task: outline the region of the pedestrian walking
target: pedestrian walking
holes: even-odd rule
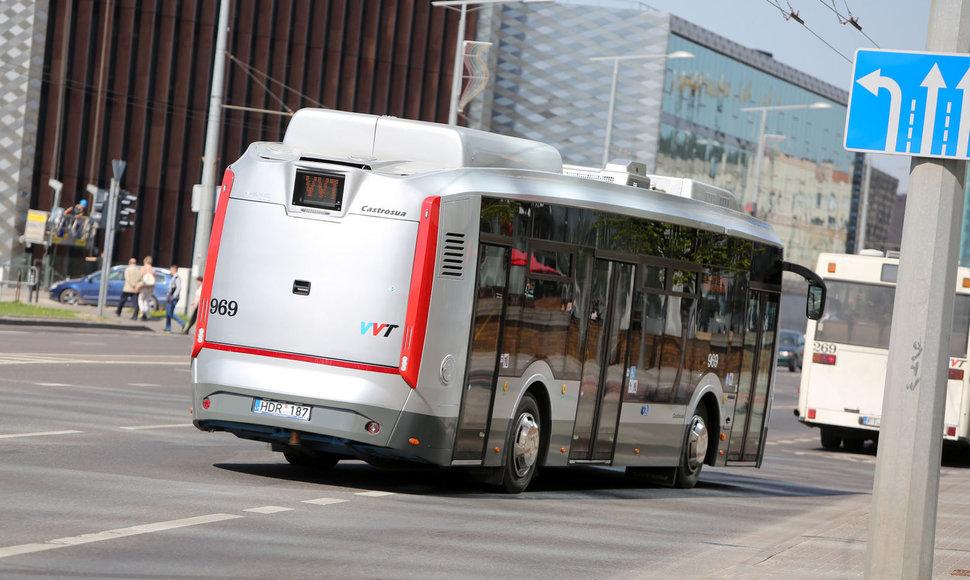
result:
[[[186,322],[176,315],[174,311],[177,304],[180,298],[182,283],[178,273],[178,266],[173,263],[170,268],[171,279],[166,297],[166,318],[164,332],[171,333],[171,322],[173,319],[178,322],[184,333],[186,326]]]
[[[142,276],[140,284],[138,288],[138,304],[141,310],[141,320],[148,320],[147,314],[152,309],[150,300],[156,283],[154,269],[152,265],[152,256],[145,256],[140,272]]]
[[[195,323],[197,318],[199,301],[201,297],[203,277],[201,275],[196,277],[196,286],[192,301],[190,304],[190,309],[192,313],[190,320],[183,330],[183,334],[188,334],[191,328]]]
[[[137,296],[137,289],[141,283],[142,279],[141,271],[137,264],[137,260],[133,257],[129,259],[128,266],[124,272],[124,283],[120,300],[115,314],[120,317],[123,309],[129,298],[133,304],[133,312],[131,318],[133,320],[137,319],[139,312],[139,308]]]

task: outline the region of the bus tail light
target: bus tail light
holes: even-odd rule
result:
[[[954,426],[948,426],[946,430],[946,432],[947,436],[952,437],[956,436],[956,427]]]
[[[964,370],[962,369],[950,368],[948,374],[948,379],[953,380],[963,380],[964,376]]]
[[[807,418],[810,420],[814,420],[816,417],[816,409],[808,409]]]
[[[195,358],[201,350],[205,343],[205,335],[209,313],[209,300],[211,296],[212,282],[216,264],[228,202],[233,183],[234,173],[228,167],[225,172],[211,229],[204,276],[203,275],[202,289],[198,305],[197,324],[191,357]]]
[[[418,375],[427,327],[427,322],[436,256],[438,232],[440,197],[433,196],[425,199],[422,206],[415,250],[414,261],[408,299],[399,369],[403,378],[412,388],[416,388]]]
[[[812,359],[814,363],[830,365],[836,365],[836,355],[832,354],[814,353]]]

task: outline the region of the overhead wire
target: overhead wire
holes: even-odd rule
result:
[[[792,7],[789,2],[787,10],[781,6],[778,0],[764,0],[770,5],[779,10],[782,14],[786,21],[793,20],[800,24],[810,33],[834,52],[851,64],[854,62],[811,28]]]
[[[838,18],[841,24],[849,24],[854,28],[868,40],[877,48],[881,47],[867,34],[863,31],[862,27],[858,22],[858,17],[853,16],[847,0],[843,0],[848,16],[842,15],[835,6],[835,0],[831,0],[831,6],[824,0],[818,0],[821,4],[833,12]]]

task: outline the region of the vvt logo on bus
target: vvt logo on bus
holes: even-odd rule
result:
[[[361,321],[361,335],[365,335],[370,330],[373,334],[373,336],[379,336],[383,330],[383,337],[389,337],[393,329],[398,328],[399,325]]]

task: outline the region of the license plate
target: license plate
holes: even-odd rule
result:
[[[252,409],[254,413],[295,419],[303,421],[309,421],[310,417],[311,407],[307,406],[278,401],[255,398]]]

